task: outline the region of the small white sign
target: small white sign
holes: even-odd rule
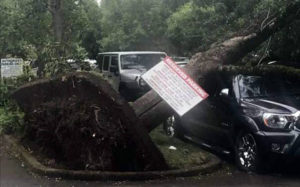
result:
[[[143,73],[142,77],[148,84],[152,88],[181,116],[183,115],[204,99],[208,97],[208,94],[190,77],[169,57],[166,57],[163,61],[159,63],[144,74]]]
[[[15,77],[19,76],[23,74],[23,60],[18,58],[9,58],[7,59],[1,59],[1,78],[5,77],[6,78],[11,77]]]

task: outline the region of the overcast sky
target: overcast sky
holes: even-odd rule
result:
[[[100,4],[101,0],[95,0],[99,3],[97,4]]]

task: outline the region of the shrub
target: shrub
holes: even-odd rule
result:
[[[24,114],[16,107],[12,107],[8,108],[0,108],[0,134],[4,133],[8,134],[15,133],[22,133],[24,128],[23,123],[23,118]]]
[[[15,89],[24,84],[34,79],[34,77],[33,75],[29,73],[26,73],[22,75],[15,78],[4,78],[0,80],[0,107],[5,107],[9,105],[10,101],[10,95]]]
[[[28,69],[24,74],[18,77],[14,78],[4,78],[0,80],[0,134],[5,133],[9,134],[17,132],[18,133],[22,133],[23,131],[23,114],[14,102],[11,100],[10,96],[13,91],[20,86],[34,79],[34,77],[30,72]]]

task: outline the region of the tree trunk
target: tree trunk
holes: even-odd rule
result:
[[[55,40],[56,42],[61,43],[61,42],[63,38],[63,16],[62,9],[63,3],[62,5],[62,0],[48,0],[48,8],[52,16],[52,24]]]
[[[205,82],[205,75],[209,72],[223,65],[231,64],[235,64],[248,53],[252,51],[272,35],[284,27],[300,17],[300,2],[294,2],[287,7],[284,13],[276,15],[278,17],[271,17],[267,22],[268,24],[262,29],[246,36],[235,37],[218,44],[213,45],[213,47],[207,51],[198,53],[193,56],[189,64],[184,69],[193,79],[197,81],[200,85]],[[150,131],[175,112],[152,90],[134,102],[132,106],[136,114],[142,122],[142,124]]]

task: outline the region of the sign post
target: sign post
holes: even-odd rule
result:
[[[6,78],[15,77],[19,76],[23,74],[23,59],[17,58],[9,58],[7,59],[1,59],[1,78]]]
[[[159,63],[144,74],[142,76],[146,83],[160,95],[180,116],[184,115],[187,112],[200,102],[208,97],[208,94],[188,75],[169,57],[166,57],[163,61]]]

